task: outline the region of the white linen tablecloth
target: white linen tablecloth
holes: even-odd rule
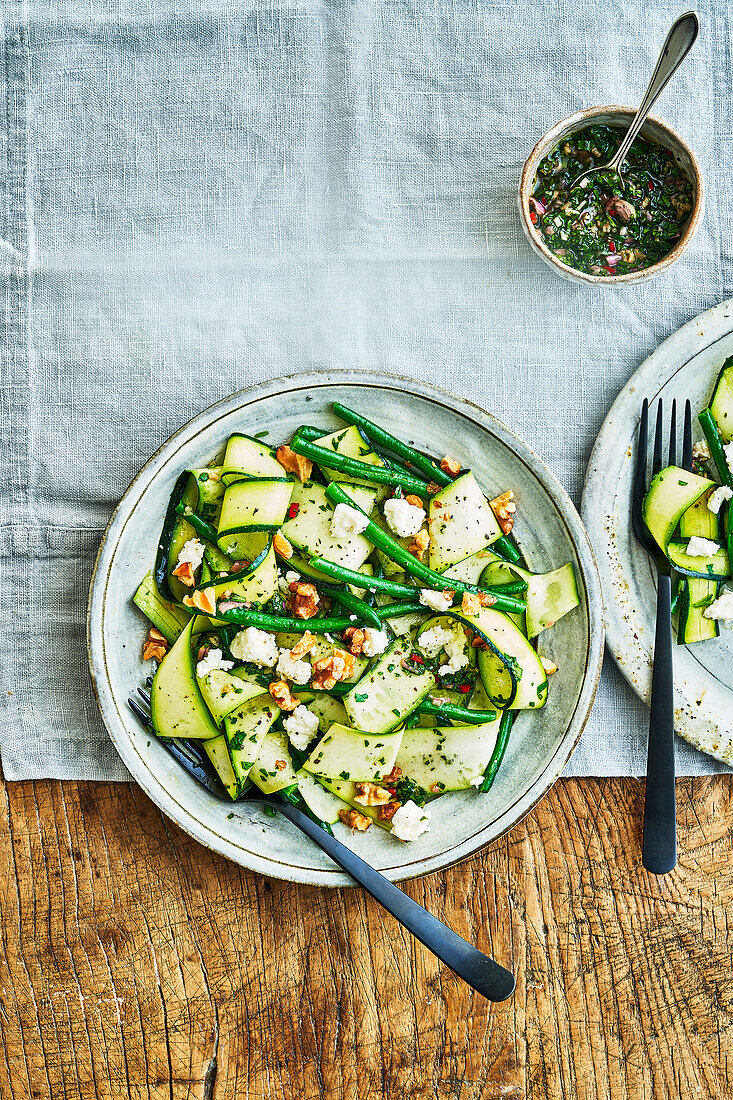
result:
[[[0,260],[4,299],[1,441],[7,461],[0,494],[5,625],[0,650],[5,707],[1,748],[5,777],[127,778],[99,720],[86,668],[84,614],[92,561],[110,512],[139,467],[170,433],[203,407],[252,382],[315,368],[375,368],[423,379],[472,398],[510,424],[550,465],[577,502],[592,442],[616,393],[643,358],[684,321],[733,293],[731,173],[731,12],[707,0],[699,5],[703,31],[691,57],[659,104],[659,112],[693,142],[706,176],[708,200],[705,221],[689,256],[658,281],[632,288],[590,290],[559,280],[530,250],[519,230],[515,194],[523,159],[547,127],[573,110],[600,102],[637,103],[673,14],[667,3],[484,0],[275,0],[271,3],[221,0],[6,0],[2,10],[5,180]],[[643,774],[647,714],[608,659],[595,708],[568,775]],[[691,774],[722,770],[715,762],[680,743],[679,772]]]

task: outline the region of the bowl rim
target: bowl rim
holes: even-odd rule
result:
[[[107,524],[93,568],[87,610],[87,651],[92,685],[104,725],[132,777],[159,810],[200,843],[239,864],[269,877],[306,884],[336,886],[355,885],[342,871],[300,867],[244,850],[229,838],[198,820],[178,795],[168,790],[128,733],[107,673],[103,626],[107,585],[117,546],[141,496],[181,446],[220,420],[266,397],[273,397],[302,388],[304,393],[318,387],[352,386],[356,392],[363,385],[433,401],[462,416],[481,432],[487,432],[510,449],[536,479],[553,502],[577,557],[587,604],[588,642],[583,677],[576,705],[556,750],[537,779],[496,819],[447,851],[380,869],[391,881],[402,881],[451,867],[501,838],[531,811],[558,779],[576,747],[590,715],[600,678],[604,652],[605,619],[599,573],[593,548],[579,514],[561,483],[535,452],[498,419],[468,399],[453,395],[433,385],[380,371],[332,370],[295,373],[239,390],[203,410],[177,429],[151,456],[130,483]],[[496,830],[486,836],[492,824]]]
[[[698,230],[704,207],[704,187],[702,173],[696,156],[687,142],[661,117],[649,114],[643,126],[650,122],[661,128],[669,138],[671,145],[684,152],[692,167],[695,203],[685,231],[673,250],[650,267],[609,278],[579,271],[558,259],[551,251],[530,219],[529,202],[538,165],[543,154],[556,144],[565,133],[573,128],[585,129],[597,115],[608,114],[629,117],[636,113],[637,108],[613,104],[580,109],[557,122],[536,142],[523,166],[518,192],[519,206],[523,227],[532,244],[546,262],[565,277],[571,274],[574,279],[595,286],[627,285],[643,281],[667,269],[683,255]]]

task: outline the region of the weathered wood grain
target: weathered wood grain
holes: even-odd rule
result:
[[[634,780],[562,781],[526,821],[490,850],[454,869],[408,885],[407,891],[462,934],[515,967],[518,980],[514,1000],[493,1008],[474,995],[361,892],[299,888],[255,877],[205,850],[169,823],[135,786],[45,782],[10,784],[2,791],[2,956],[0,966],[0,1098],[204,1100],[494,1100],[659,1100],[675,1097],[724,1100],[733,1095],[733,989],[729,924],[733,918],[732,779],[679,781],[681,863],[675,873],[657,881],[639,865],[639,838],[642,786]]]

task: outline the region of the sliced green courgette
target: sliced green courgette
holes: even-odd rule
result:
[[[483,607],[475,614],[468,614],[456,609],[447,613],[476,632],[488,648],[479,650],[478,667],[485,690],[493,705],[505,709],[538,709],[545,705],[547,698],[547,676],[539,657],[526,638],[508,616],[489,607]]]
[[[376,734],[334,723],[329,729],[304,763],[304,769],[318,778],[342,779],[346,781],[378,781],[392,770],[402,741],[402,731]]]
[[[251,768],[259,757],[264,741],[280,712],[268,692],[263,695],[261,690],[261,694],[244,702],[224,719],[225,732],[228,742],[234,770],[240,782],[248,778]]]
[[[253,479],[236,481],[229,485],[225,491],[219,523],[219,533],[218,546],[224,553],[237,560],[253,561],[267,542],[267,536],[277,531],[283,523],[289,506],[293,483],[289,481],[262,481]]]
[[[704,612],[716,598],[718,587],[718,581],[689,577],[684,577],[681,584],[679,603],[679,620],[677,636],[679,644],[692,644],[700,641],[713,639],[719,637],[719,624],[717,620],[705,617]]]
[[[671,541],[667,548],[667,555],[671,563],[678,572],[687,576],[708,579],[723,580],[730,576],[730,568],[727,550],[721,547],[716,554],[705,557],[696,556],[692,557],[687,554],[687,542]]]
[[[324,487],[316,482],[307,482],[303,484],[296,483],[293,489],[288,519],[282,525],[282,533],[295,548],[306,551],[313,556],[319,555],[332,562],[354,569],[359,569],[372,552],[372,545],[361,533],[348,537],[332,536],[331,531],[331,522],[334,512],[333,507],[326,496]]]
[[[223,733],[203,743],[203,747],[209,759],[216,770],[222,783],[233,800],[237,798],[241,790],[241,786],[234,771],[227,741]]]
[[[494,721],[483,725],[440,727],[429,729],[417,727],[405,731],[396,764],[403,774],[431,793],[468,789],[473,785],[471,781],[482,775],[490,759],[495,744],[501,716],[499,714]]]
[[[340,798],[325,787],[312,775],[303,768],[295,773],[299,790],[306,804],[313,814],[322,821],[333,824],[340,820],[340,811],[349,808],[349,804]]]
[[[718,376],[713,395],[709,408],[717,425],[720,436],[724,443],[730,442],[733,438],[733,357],[729,357],[725,362]]]
[[[429,563],[431,569],[441,573],[450,566],[485,548],[502,535],[501,529],[473,474],[469,471],[460,476],[450,485],[440,489],[430,500],[428,521],[430,534]]]
[[[395,729],[419,704],[434,686],[434,675],[429,669],[409,659],[412,653],[412,645],[409,639],[396,638],[368,672],[342,700],[352,726],[359,729],[382,734]]]
[[[191,645],[194,619],[191,619],[174,645],[161,662],[155,675],[151,692],[151,714],[153,726],[158,735],[166,738],[209,739],[218,736],[219,731],[204,701],[197,683]]]
[[[208,587],[213,588],[217,600],[229,598],[246,602],[260,607],[270,600],[278,589],[278,568],[272,538],[268,535],[266,544],[253,562],[234,573],[229,573],[207,583],[202,581],[199,587]]]
[[[262,742],[256,761],[249,771],[249,776],[253,783],[266,794],[271,794],[297,784],[297,777],[293,767],[287,735],[282,730],[270,729]]]
[[[187,470],[180,475],[175,484],[170,497],[157,550],[154,574],[156,586],[163,599],[180,603],[187,589],[173,574],[180,551],[186,542],[197,537],[193,528],[176,510],[180,503],[193,509],[197,500],[197,490]]]
[[[187,624],[190,617],[187,612],[168,601],[163,600],[156,588],[154,577],[152,571],[144,577],[133,598],[134,602],[150,621],[163,635],[170,644],[174,643]]]
[[[680,519],[679,528],[680,535],[684,540],[696,535],[719,542],[720,519],[719,515],[711,511],[708,506],[708,501],[713,490],[712,486],[709,491],[705,493],[692,505],[686,510]]]
[[[228,715],[236,711],[247,701],[265,695],[271,702],[271,698],[263,686],[243,676],[241,677],[222,669],[214,669],[205,676],[197,679],[202,696],[215,722],[220,725]]]
[[[653,478],[648,491],[643,500],[642,507],[643,518],[650,533],[661,549],[665,552],[683,514],[708,490],[714,486],[710,480],[672,465],[662,470]]]
[[[222,469],[222,482],[226,486],[241,479],[268,480],[290,480],[287,472],[277,460],[275,450],[261,441],[236,432],[228,438]]]

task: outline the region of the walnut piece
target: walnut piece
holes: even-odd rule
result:
[[[517,509],[514,499],[514,494],[512,490],[508,491],[493,499],[489,503],[502,531],[505,535],[509,534],[513,527],[514,521],[513,517]]]
[[[394,785],[402,776],[402,769],[396,765],[394,765],[390,773],[382,777],[381,781],[383,785]]]
[[[427,485],[427,494],[433,495],[439,491],[440,487],[437,483],[431,480]]]
[[[313,651],[317,644],[317,636],[309,631],[305,631],[301,638],[290,651],[290,655],[294,660],[299,659]]]
[[[416,556],[418,559],[422,560],[429,545],[430,540],[429,535],[427,530],[423,528],[417,532],[413,540],[408,547],[409,552]]]
[[[283,559],[288,560],[293,557],[293,548],[291,544],[280,530],[274,535],[273,542],[273,546],[276,553]]]
[[[385,821],[389,821],[400,807],[401,803],[398,801],[389,801],[387,804],[380,806],[378,813],[379,820]]]
[[[209,587],[194,592],[189,596],[184,596],[182,601],[186,606],[194,608],[203,613],[209,615],[214,615],[216,611],[216,595],[214,587]]]
[[[299,700],[292,696],[288,683],[284,680],[270,682],[268,690],[273,699],[281,710],[288,711],[294,711],[299,704]]]
[[[364,832],[371,826],[371,819],[361,814],[356,809],[343,809],[339,811],[339,818],[344,824],[353,829]]]
[[[173,575],[179,578],[182,584],[188,587],[194,587],[195,582],[192,563],[188,561],[186,561],[177,566],[173,571]]]
[[[440,469],[451,477],[456,477],[461,469],[461,464],[455,459],[447,455],[440,461]]]
[[[478,614],[481,608],[481,604],[478,595],[468,592],[464,592],[462,596],[461,609],[464,614],[471,615]]]
[[[382,806],[389,802],[391,797],[389,791],[379,786],[373,782],[358,782],[355,784],[356,790],[353,800],[364,806]]]
[[[287,766],[287,762],[284,760],[275,760],[275,768],[278,770],[285,770]]]
[[[410,494],[405,497],[405,502],[413,506],[423,508],[423,503],[422,499],[418,496],[414,494]]]
[[[366,637],[365,631],[357,627],[349,627],[342,633],[342,639],[347,645],[348,652],[354,656],[360,656]]]
[[[306,619],[312,618],[317,613],[320,603],[319,596],[315,585],[309,582],[294,581],[289,584],[289,594],[286,601],[287,605],[297,618]]]
[[[143,646],[142,659],[146,661],[152,659],[161,662],[168,649],[168,643],[162,633],[152,626],[149,631]]]
[[[309,458],[296,454],[288,445],[283,445],[277,449],[276,456],[277,460],[287,471],[295,474],[301,482],[306,482],[312,473],[313,463]]]
[[[355,657],[351,654],[342,650],[336,649],[332,655],[320,659],[313,663],[311,683],[313,687],[331,691],[336,683],[347,679],[353,672]]]

